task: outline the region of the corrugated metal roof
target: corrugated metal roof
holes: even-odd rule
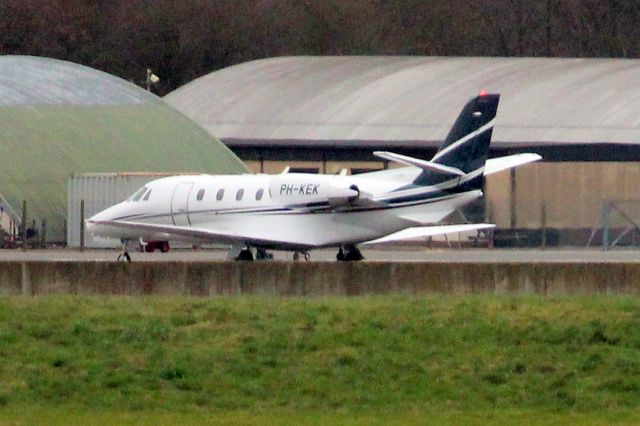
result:
[[[493,139],[495,144],[507,143],[538,144],[607,143],[640,143],[640,60],[618,59],[502,58],[412,57],[285,57],[253,61],[224,69],[195,80],[165,97],[167,102],[220,138],[256,140],[263,139],[333,141],[339,140],[380,141],[438,141],[443,139],[464,103],[482,90],[501,93],[502,97]]]
[[[83,66],[56,60],[30,57],[0,56],[0,99],[0,121],[0,190],[8,202],[16,209],[27,199],[29,221],[47,219],[48,235],[53,239],[63,239],[63,222],[66,217],[67,181],[70,174],[112,172],[172,172],[242,173],[247,169],[224,145],[186,117],[165,104],[161,99],[123,80]]]

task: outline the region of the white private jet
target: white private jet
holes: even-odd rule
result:
[[[126,248],[133,244],[161,244],[167,249],[167,241],[182,241],[195,244],[218,243],[231,245],[230,256],[243,261],[270,257],[266,249],[295,251],[294,260],[302,253],[307,260],[309,250],[327,247],[338,247],[337,260],[359,260],[363,258],[356,245],[392,241],[489,228],[495,226],[488,224],[435,225],[460,207],[481,196],[481,185],[485,175],[539,160],[540,155],[527,153],[486,160],[500,95],[482,93],[466,104],[439,151],[428,161],[389,152],[374,152],[375,156],[407,165],[403,167],[354,175],[325,175],[298,173],[239,175],[199,175],[167,177],[150,182],[126,200],[99,213],[87,220],[87,230],[95,236],[121,239],[124,245],[122,257],[131,260]]]

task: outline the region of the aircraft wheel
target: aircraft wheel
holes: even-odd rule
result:
[[[298,252],[294,252],[293,257],[293,261],[297,261],[295,262],[299,261],[299,254]]]
[[[160,245],[160,251],[163,253],[169,252],[170,248],[168,241],[163,241]]]
[[[273,254],[268,252],[264,249],[258,249],[256,255],[256,260],[272,260],[273,258]]]
[[[346,260],[344,252],[342,248],[343,247],[340,247],[338,252],[336,256],[337,261],[344,261]]]
[[[310,255],[307,251],[306,253],[305,251],[304,256],[305,261],[309,261],[310,259]]]
[[[131,258],[128,252],[125,251],[118,256],[117,260],[120,261],[124,261],[131,262]]]
[[[360,261],[364,259],[364,257],[358,248],[354,246],[348,246],[347,248],[347,252],[345,256],[345,260],[348,261]]]
[[[242,250],[241,251],[236,259],[236,260],[245,261],[253,261],[254,259],[253,255],[249,249],[246,248]]]

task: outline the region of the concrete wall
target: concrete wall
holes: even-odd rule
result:
[[[640,263],[538,263],[532,264],[500,263],[473,264],[366,262],[358,263],[294,262],[175,262],[157,263],[65,262],[0,262],[0,295],[91,294],[139,295],[179,295],[208,296],[244,294],[278,296],[306,296],[396,294],[422,295],[429,294],[463,294],[474,293],[558,295],[563,294],[640,294]]]

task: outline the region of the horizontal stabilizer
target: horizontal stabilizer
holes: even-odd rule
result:
[[[388,235],[380,238],[363,243],[361,244],[374,244],[398,241],[423,240],[428,237],[447,234],[450,233],[475,231],[495,228],[494,224],[479,223],[481,224],[440,225],[432,226],[414,227],[408,228]]]
[[[541,160],[542,158],[540,155],[532,153],[524,153],[489,159],[485,163],[484,175],[488,175],[508,169],[529,163]]]
[[[373,154],[378,157],[404,164],[417,167],[437,173],[444,174],[462,176],[466,175],[463,171],[457,168],[415,158],[390,152],[382,151],[375,151]]]

